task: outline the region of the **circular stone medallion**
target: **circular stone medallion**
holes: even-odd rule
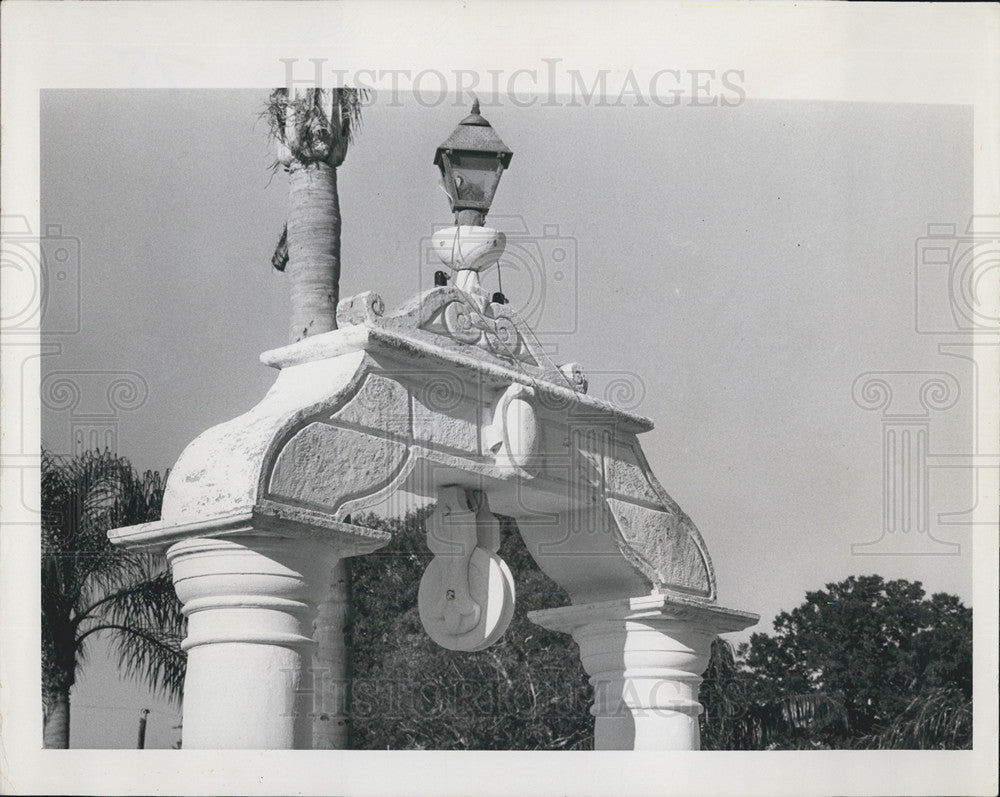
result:
[[[457,599],[446,581],[449,563],[446,557],[436,557],[429,564],[421,580],[418,595],[418,609],[423,626],[430,637],[439,645],[450,650],[469,652],[484,649],[498,640],[506,630],[513,616],[515,598],[513,577],[507,565],[498,555],[476,546],[470,561],[468,580],[471,598],[479,606],[478,621],[470,630],[454,634],[449,628],[445,616],[448,601]]]

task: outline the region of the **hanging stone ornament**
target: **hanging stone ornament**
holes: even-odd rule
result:
[[[421,580],[418,595],[418,611],[426,632],[439,645],[447,649],[466,652],[481,650],[495,643],[505,632],[513,616],[515,601],[514,581],[509,569],[497,553],[500,541],[499,522],[490,511],[485,493],[456,486],[440,488],[437,505],[427,524],[427,544],[434,555]]]

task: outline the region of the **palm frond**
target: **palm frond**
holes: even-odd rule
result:
[[[110,632],[111,645],[117,652],[119,665],[127,676],[144,681],[156,691],[161,691],[175,697],[180,694],[187,657],[180,647],[185,634],[186,623],[168,571],[153,572],[157,566],[154,557],[145,557],[148,561],[137,570],[149,574],[148,578],[126,585],[106,596],[88,612],[88,622],[81,625],[78,642],[82,643],[91,633]]]
[[[937,688],[916,696],[899,715],[894,718],[882,731],[867,738],[865,746],[881,749],[972,749],[972,703],[957,688]]]
[[[111,632],[112,646],[118,655],[118,664],[125,676],[150,687],[155,692],[161,693],[175,700],[181,696],[186,668],[186,654],[180,647],[182,637],[155,627],[146,628],[108,623],[93,629],[98,632]]]
[[[363,103],[368,97],[367,91],[348,87],[332,89],[310,88],[289,92],[287,88],[277,88],[272,91],[261,113],[261,117],[267,120],[270,138],[278,145],[279,155],[273,169],[282,164],[288,167],[293,160],[305,163],[329,161],[336,167],[342,162],[349,144],[353,142],[361,124]]]
[[[42,533],[41,580],[43,691],[47,706],[50,697],[60,690],[67,691],[86,658],[89,638],[102,631],[110,632],[125,673],[173,694],[181,687],[185,655],[179,650],[185,623],[162,558],[135,554],[111,546],[106,533],[113,528],[158,519],[166,478],[153,470],[138,474],[127,460],[108,451],[93,451],[70,457],[57,456],[43,450],[41,456]]]
[[[288,264],[289,256],[287,238],[287,222],[283,228],[282,232],[272,257],[272,266],[277,270],[283,272]]]
[[[848,715],[842,701],[833,696],[822,693],[804,693],[788,695],[753,705],[748,713],[748,718],[751,722],[750,736],[755,742],[754,749],[767,749],[777,746],[796,746],[802,742],[807,747],[815,746],[815,740],[821,737],[823,730],[834,725],[848,728]]]
[[[357,89],[347,87],[337,90],[337,101],[339,109],[342,133],[350,143],[353,143],[362,123],[362,108],[368,97],[368,91],[363,89]]]

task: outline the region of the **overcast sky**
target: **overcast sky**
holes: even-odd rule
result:
[[[854,403],[851,384],[863,372],[948,372],[961,388],[956,404],[930,417],[930,454],[966,454],[971,446],[973,376],[969,362],[938,352],[947,336],[917,333],[915,254],[929,223],[967,224],[972,194],[972,113],[964,106],[746,100],[736,107],[482,107],[514,155],[488,220],[512,233],[503,289],[558,362],[580,361],[590,375],[592,395],[623,398],[657,425],[640,439],[658,479],[698,525],[713,557],[722,605],[760,613],[759,631],[770,631],[773,615],[802,603],[805,592],[856,573],[921,580],[929,592],[950,591],[971,602],[969,527],[939,525],[937,514],[967,510],[975,502],[967,470],[935,468],[929,478],[934,536],[961,546],[954,556],[852,556],[851,544],[876,540],[882,532],[882,414]],[[70,450],[72,421],[105,411],[105,389],[120,371],[138,375],[146,398],[138,408],[118,411],[118,450],[140,468],[167,469],[199,432],[245,411],[265,394],[276,374],[256,360],[260,352],[287,343],[288,279],[268,265],[287,210],[285,174],[271,174],[265,123],[258,119],[267,91],[44,91],[42,103],[42,222],[79,241],[79,270],[64,283],[80,297],[79,331],[49,336],[60,352],[43,358],[42,377],[62,372],[85,387],[77,409],[43,409],[43,440],[53,452]],[[399,108],[380,101],[365,110],[362,132],[339,173],[344,226],[342,296],[375,289],[391,308],[430,283],[434,267],[424,256],[421,239],[451,218],[432,163],[435,148],[468,111],[450,102],[424,105],[404,96]],[[151,706],[149,746],[168,746],[178,739],[177,718],[116,679],[99,654],[74,695],[73,746],[133,746],[139,707]],[[46,328],[74,331],[68,300]]]

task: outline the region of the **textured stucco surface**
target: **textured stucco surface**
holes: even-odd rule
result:
[[[609,497],[607,501],[626,545],[638,554],[651,569],[657,586],[692,591],[698,594],[708,595],[711,590],[707,561],[692,535],[684,517],[669,511],[651,508]]]
[[[170,473],[164,497],[162,516],[164,522],[191,522],[210,517],[251,509],[259,496],[262,476],[268,464],[268,455],[273,444],[304,415],[324,404],[336,406],[349,391],[359,374],[365,355],[362,350],[339,357],[311,362],[282,370],[274,385],[262,401],[247,413],[206,431],[187,446]]]
[[[346,405],[332,416],[339,422],[379,431],[404,439],[409,435],[410,424],[407,389],[397,381],[375,374],[368,374],[356,395],[348,401]]]
[[[404,444],[385,438],[319,423],[312,423],[301,430],[283,447],[273,467],[268,497],[304,503],[333,510],[345,500],[377,490],[385,485],[402,463],[408,451]]]

